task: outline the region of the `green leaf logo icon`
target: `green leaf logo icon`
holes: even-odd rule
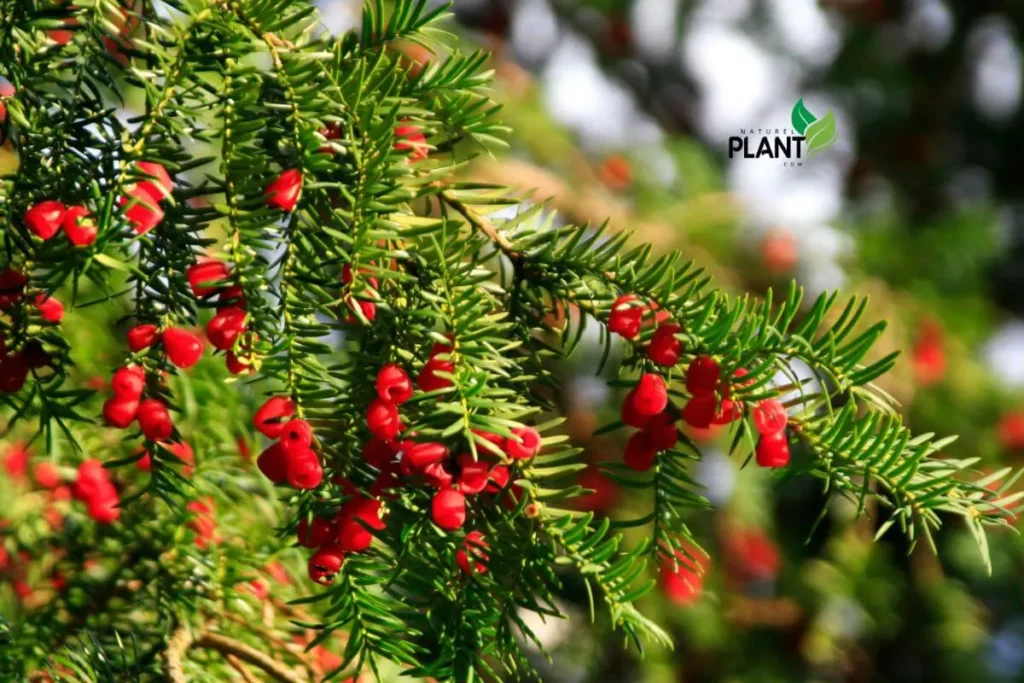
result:
[[[800,98],[793,108],[791,118],[793,127],[799,134],[803,135],[810,124],[816,121],[816,117],[807,109],[802,98]]]
[[[827,148],[836,140],[838,135],[835,117],[830,109],[825,116],[811,123],[806,127],[805,134],[808,154],[808,158],[812,158],[819,152]]]

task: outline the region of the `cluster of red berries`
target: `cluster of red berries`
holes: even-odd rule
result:
[[[299,199],[303,183],[303,177],[301,169],[288,169],[281,172],[264,190],[264,197],[268,206],[290,212],[294,209]]]
[[[788,413],[783,404],[774,398],[760,401],[752,410],[755,427],[761,435],[756,448],[756,462],[763,467],[781,467],[787,465],[790,459],[789,445],[785,430],[788,423]]]
[[[77,247],[85,247],[91,245],[97,238],[97,227],[88,209],[84,206],[79,205],[68,207],[56,200],[46,200],[30,206],[23,215],[23,223],[33,234],[45,241],[51,239],[62,229],[69,242]]]
[[[668,399],[668,388],[663,378],[654,373],[646,373],[627,395],[621,409],[621,422],[641,430],[631,437],[626,447],[625,462],[630,468],[642,471],[651,468],[658,452],[675,446],[678,436],[674,423],[674,412]],[[744,417],[743,403],[732,398],[732,384],[748,375],[746,368],[739,368],[732,374],[732,381],[722,380],[719,363],[708,354],[697,355],[688,367],[685,376],[685,385],[690,397],[679,414],[680,418],[695,429],[707,429],[714,425],[727,424]],[[789,463],[789,448],[785,432],[788,416],[784,407],[773,398],[759,403],[754,409],[754,422],[761,435],[757,450],[757,464],[767,467],[778,467]],[[664,310],[654,315],[657,326],[646,349],[648,357],[655,364],[665,367],[673,367],[679,362],[683,349],[678,335],[682,330],[680,325],[668,321]],[[632,340],[639,335],[647,309],[635,295],[624,295],[615,300],[609,315],[608,330]]]
[[[41,343],[37,340],[28,341],[21,351],[8,353],[5,338],[0,333],[0,393],[14,393],[22,388],[31,368],[38,368],[50,363],[50,356],[45,352]],[[27,280],[19,270],[9,268],[0,273],[0,310],[10,310],[22,300]],[[64,315],[64,306],[57,298],[41,293],[33,301],[43,321],[53,324],[61,323]]]
[[[193,294],[198,298],[207,298],[214,294],[218,295],[217,312],[206,326],[206,336],[215,348],[226,352],[226,365],[231,373],[237,375],[254,370],[252,352],[248,348],[235,352],[236,341],[248,331],[246,300],[241,287],[237,285],[230,285],[231,268],[227,263],[214,259],[208,259],[191,266],[186,272]]]
[[[409,374],[397,364],[390,363],[381,368],[375,379],[376,396],[368,406],[366,424],[373,437],[363,445],[362,457],[381,473],[366,497],[347,481],[340,480],[350,498],[333,519],[318,517],[300,522],[298,532],[300,546],[319,549],[310,559],[308,569],[311,580],[328,585],[340,569],[347,553],[365,551],[372,543],[372,532],[385,529],[380,498],[404,480],[437,488],[431,500],[431,520],[444,531],[454,531],[463,527],[467,518],[467,497],[483,493],[497,494],[508,486],[510,477],[508,465],[500,463],[491,464],[468,453],[453,456],[443,443],[400,438],[404,430],[398,408],[412,397],[414,390]],[[489,449],[512,460],[533,458],[540,450],[543,441],[535,428],[522,426],[514,429],[512,438],[480,432],[478,436],[490,444]],[[480,531],[470,531],[456,554],[456,562],[466,573],[486,571],[488,545]],[[441,344],[434,356],[450,352],[450,347]]]
[[[146,386],[146,375],[144,369],[137,365],[129,365],[118,369],[114,374],[111,383],[113,396],[104,403],[103,414],[107,424],[123,430],[136,420],[144,436],[149,440],[157,442],[167,441],[173,435],[174,427],[168,408],[162,400],[155,398],[142,399]]]
[[[85,503],[87,507],[88,514],[98,523],[109,524],[115,521],[120,515],[118,492],[110,480],[107,471],[99,460],[92,459],[85,461],[79,466],[72,490],[75,499]]]
[[[323,585],[329,585],[340,570],[346,554],[363,552],[369,548],[372,542],[372,531],[382,531],[385,527],[383,507],[379,499],[364,496],[347,480],[339,478],[337,482],[341,485],[350,499],[342,505],[333,519],[315,516],[311,520],[303,517],[297,528],[298,543],[304,548],[318,548],[308,561],[308,574],[312,581]]]
[[[278,440],[262,452],[257,460],[257,466],[266,477],[276,484],[288,483],[292,487],[302,490],[314,489],[322,483],[323,471],[318,455],[313,449],[313,431],[309,423],[301,419],[291,419],[295,409],[293,402],[286,397],[270,397],[256,413],[253,421],[254,425],[265,437]]]
[[[668,386],[662,377],[653,373],[647,373],[640,378],[637,384],[627,395],[621,407],[621,419],[624,424],[641,430],[632,435],[627,443],[624,458],[625,464],[632,469],[639,471],[647,470],[653,465],[657,453],[674,447],[678,438],[674,417],[667,409],[669,405]]]
[[[137,170],[151,178],[134,184],[125,189],[127,195],[120,198],[119,203],[126,208],[124,215],[137,234],[145,234],[154,228],[163,220],[164,212],[159,203],[170,197],[174,187],[172,179],[166,169],[158,163],[141,161],[136,164]]]
[[[126,336],[129,349],[134,353],[140,352],[156,344],[161,343],[169,361],[176,367],[182,369],[187,369],[198,363],[202,356],[203,350],[203,342],[199,336],[189,331],[175,327],[168,328],[161,333],[158,327],[152,324],[140,324],[129,329]]]
[[[311,580],[328,586],[341,567],[346,553],[365,551],[371,543],[373,537],[367,527],[378,530],[384,528],[379,501],[364,497],[346,480],[338,479],[352,498],[341,507],[334,519],[319,517],[301,520],[297,530],[298,542],[302,547],[319,549],[310,557],[308,571]],[[293,402],[286,397],[270,397],[254,416],[254,425],[264,436],[279,440],[263,451],[257,459],[257,466],[266,477],[276,484],[287,483],[296,489],[314,489],[323,481],[323,468],[316,453],[312,448],[313,433],[309,423],[300,419],[292,419],[295,409]]]
[[[491,464],[468,453],[453,456],[444,444],[436,442],[420,442],[410,439],[396,440],[402,429],[396,406],[412,396],[412,384],[404,369],[389,363],[379,371],[376,380],[377,398],[371,403],[367,413],[367,425],[374,437],[364,446],[363,457],[384,474],[399,475],[406,478],[418,479],[438,489],[433,498],[431,508],[432,520],[442,529],[452,531],[462,527],[466,519],[466,496],[483,492],[497,493],[506,487],[510,479],[507,465],[501,463]],[[491,450],[513,460],[533,458],[540,450],[543,440],[533,427],[522,426],[512,429],[513,437],[506,439],[493,433],[474,432],[491,446]],[[444,380],[425,367],[419,382],[422,389],[432,390],[435,380]],[[437,355],[446,352],[443,344]],[[426,365],[435,362],[436,354]]]

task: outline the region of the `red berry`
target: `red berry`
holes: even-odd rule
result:
[[[338,544],[348,552],[360,552],[367,549],[372,541],[372,535],[369,529],[382,530],[386,527],[381,517],[381,506],[380,501],[360,496],[345,504],[339,514],[338,535]]]
[[[479,450],[501,456],[505,454],[505,448],[506,442],[505,438],[497,434],[486,432],[476,429],[471,429],[474,436],[473,440],[477,445]]]
[[[44,240],[52,238],[60,228],[65,214],[65,207],[60,201],[48,200],[34,205],[27,210],[23,217],[23,222],[32,233]]]
[[[337,539],[338,545],[348,552],[361,552],[369,548],[372,542],[372,534],[361,524],[354,517],[350,516],[342,520],[339,524]]]
[[[510,478],[508,467],[502,464],[498,464],[491,468],[488,476],[489,482],[485,490],[490,493],[497,493],[506,488],[509,482]]]
[[[103,406],[103,415],[106,423],[110,426],[122,429],[127,428],[132,422],[136,418],[140,403],[138,397],[130,398],[113,397],[105,402]]]
[[[784,430],[788,422],[788,413],[782,403],[776,399],[771,398],[760,401],[752,411],[755,427],[763,435],[771,435],[776,434]]]
[[[1024,449],[1024,412],[1017,411],[1004,414],[1000,419],[997,426],[999,440],[1002,447],[1010,451]]]
[[[474,460],[471,454],[467,453],[459,456],[456,461],[459,468],[458,487],[461,492],[468,495],[476,495],[485,489],[489,481],[489,464],[481,460]]]
[[[512,429],[512,436],[506,440],[506,449],[508,456],[514,459],[528,459],[538,454],[542,446],[542,439],[539,433],[533,427],[525,426],[522,426]]]
[[[721,425],[728,424],[742,417],[743,415],[742,401],[734,401],[727,398],[722,400],[721,405],[711,423],[715,425]]]
[[[650,417],[661,413],[668,405],[668,391],[667,386],[663,378],[656,374],[646,373],[639,380],[633,398],[635,410],[639,415]]]
[[[305,490],[313,489],[319,486],[323,478],[323,471],[319,459],[313,450],[307,449],[287,451],[287,476],[288,482],[293,488]]]
[[[435,342],[432,346],[428,356],[431,361],[437,356],[444,354],[450,354],[453,350],[453,345],[454,338],[451,333],[445,333],[444,336],[448,341],[443,343],[441,342]]]
[[[127,191],[128,196],[120,198],[119,204],[126,207],[123,215],[138,235],[145,234],[158,225],[164,219],[164,212],[157,202],[158,200],[151,195],[146,187],[139,185]]]
[[[257,468],[270,480],[277,485],[287,480],[289,459],[288,455],[280,443],[274,443],[260,454],[257,459]]]
[[[679,360],[682,349],[682,342],[674,336],[682,330],[681,326],[673,323],[663,323],[657,329],[651,339],[648,351],[648,356],[653,362],[666,367],[674,366]]]
[[[7,448],[3,456],[3,468],[12,479],[24,479],[27,470],[27,466],[31,455],[30,449],[19,441]]]
[[[466,517],[465,496],[460,492],[450,488],[438,491],[433,498],[431,508],[432,519],[436,525],[445,530],[450,531],[463,527]]]
[[[186,272],[193,294],[197,297],[203,297],[218,290],[230,275],[230,267],[222,261],[212,259],[198,263],[189,267]]]
[[[686,377],[686,388],[694,396],[712,394],[718,384],[720,376],[720,368],[716,361],[706,354],[696,357],[687,370]]]
[[[434,463],[438,463],[447,458],[449,453],[447,448],[443,444],[432,442],[423,443],[407,442],[402,443],[402,461],[409,464],[414,471],[422,471],[428,466]]]
[[[0,309],[8,310],[14,306],[22,298],[26,281],[24,274],[20,271],[12,268],[8,268],[0,273]]]
[[[763,435],[756,446],[756,461],[759,466],[772,468],[785,466],[790,460],[789,444],[784,430],[770,435]]]
[[[287,451],[301,451],[307,449],[311,446],[313,439],[313,431],[311,425],[304,420],[298,419],[293,419],[284,424],[279,436],[282,447]]]
[[[394,459],[395,451],[387,442],[376,438],[372,438],[364,444],[361,450],[362,456],[366,462],[378,469],[383,469],[385,465],[389,463]]]
[[[131,351],[136,353],[153,345],[159,339],[158,329],[156,325],[148,324],[140,324],[129,329],[126,336],[128,346]]]
[[[147,399],[138,404],[137,419],[142,432],[147,439],[154,441],[165,441],[173,434],[173,424],[169,411],[163,402],[157,399]]]
[[[268,399],[257,411],[253,419],[253,423],[256,429],[269,438],[277,438],[280,434],[284,427],[284,419],[291,417],[295,409],[294,405],[289,398],[276,396]]]
[[[141,174],[150,178],[139,182],[139,187],[143,188],[152,196],[158,200],[162,200],[167,198],[171,195],[174,186],[173,181],[164,166],[158,163],[145,161],[140,161],[135,165]]]
[[[381,368],[377,375],[375,384],[378,395],[381,400],[399,405],[407,401],[413,395],[413,389],[411,381],[407,373],[397,364],[391,363]]]
[[[213,346],[219,350],[226,350],[232,348],[236,340],[246,330],[246,312],[239,307],[224,307],[207,323],[206,332],[207,336]]]
[[[51,462],[42,462],[36,464],[33,469],[33,476],[36,482],[45,489],[54,489],[60,484],[61,480],[59,471],[55,465]]]
[[[133,365],[120,368],[114,373],[111,383],[111,387],[117,399],[139,399],[145,387],[145,372],[141,366]]]
[[[90,517],[99,524],[110,524],[117,520],[120,514],[117,497],[101,497],[92,499],[87,502],[87,510]]]
[[[627,442],[624,457],[625,464],[630,468],[637,471],[646,471],[653,466],[658,450],[648,432],[642,431],[633,434]]]
[[[234,375],[239,375],[245,373],[251,373],[255,371],[255,367],[252,363],[251,356],[247,357],[240,357],[231,351],[228,351],[225,358],[225,364],[227,369]]]
[[[371,322],[375,319],[376,313],[376,304],[371,301],[354,299],[351,295],[345,296],[345,304],[352,310],[346,316],[346,322],[353,324],[359,322],[359,318],[353,313],[357,305],[362,315],[366,320]]]
[[[63,305],[57,298],[41,294],[36,297],[36,306],[39,310],[39,313],[47,323],[59,323],[63,317]]]
[[[246,301],[243,288],[238,285],[232,285],[224,288],[219,294],[218,301],[223,304],[232,304],[241,307],[245,307]]]
[[[446,462],[432,462],[422,469],[422,473],[429,485],[440,489],[451,487],[454,482],[453,476],[449,470]],[[467,493],[461,485],[460,490]]]
[[[399,432],[400,426],[399,414],[395,405],[379,398],[373,400],[370,404],[367,411],[367,426],[373,435],[380,439],[387,441],[394,439]]]
[[[678,433],[673,418],[665,412],[652,418],[644,429],[649,435],[653,444],[658,451],[666,450],[675,446],[678,440]]]
[[[83,461],[79,466],[75,480],[72,486],[74,497],[79,500],[86,501],[99,497],[108,497],[112,492],[116,497],[116,492],[110,482],[108,473],[99,460],[95,459]]]
[[[201,359],[203,351],[202,340],[195,334],[177,327],[173,327],[166,330],[163,335],[163,345],[172,364],[179,368],[186,369],[192,367]]]
[[[333,544],[324,547],[313,554],[308,563],[308,573],[310,578],[318,584],[329,585],[333,582],[335,575],[340,571],[344,558],[345,552],[339,545]]]
[[[346,284],[350,284],[353,278],[352,273],[352,267],[350,263],[346,263],[342,268],[341,279]],[[379,280],[375,277],[369,277],[365,279],[367,283],[372,289],[377,289],[379,286]],[[369,272],[365,269],[360,269],[361,273]]]
[[[428,157],[429,149],[425,136],[417,126],[409,124],[405,124],[395,127],[395,135],[397,139],[394,144],[394,149],[398,151],[410,151],[409,160],[413,162],[420,161]]]
[[[308,548],[315,548],[324,545],[332,536],[336,535],[336,529],[334,524],[330,520],[319,517],[314,517],[311,523],[305,516],[300,521],[297,528],[297,535],[299,544],[303,547]]]
[[[662,559],[661,564],[660,582],[663,591],[672,603],[681,606],[693,604],[700,598],[703,582],[703,576],[694,569],[690,568],[694,563],[686,561],[686,567],[681,560],[673,568],[671,561]]]
[[[13,393],[19,391],[23,386],[27,378],[30,369],[28,360],[23,354],[15,353],[0,360],[0,392],[9,393]]]
[[[302,187],[303,178],[301,169],[288,169],[283,172],[267,186],[264,192],[264,196],[268,206],[289,212],[293,210],[298,201]]]
[[[710,427],[716,415],[717,406],[715,395],[711,394],[697,395],[692,397],[686,404],[681,413],[682,419],[693,427],[704,429]]]
[[[175,442],[165,446],[178,460],[187,465],[184,469],[186,473],[190,471],[190,466],[194,465],[195,459],[194,450],[188,443],[182,442]]]
[[[638,411],[636,401],[637,389],[635,386],[625,397],[620,410],[620,420],[627,426],[638,428],[644,428],[650,420],[650,416],[642,414]]]
[[[485,552],[489,547],[482,533],[478,531],[472,531],[466,535],[461,547],[456,553],[456,563],[465,574],[478,573],[485,573],[487,569],[486,563],[490,558]],[[471,557],[473,561],[472,566],[470,562]]]
[[[644,309],[642,306],[634,306],[630,304],[639,298],[635,295],[624,295],[617,298],[613,304],[609,314],[608,325],[609,331],[629,339],[635,338],[639,332],[642,321]]]
[[[88,209],[84,206],[72,206],[67,209],[62,220],[62,228],[69,241],[76,247],[85,247],[91,245],[97,238],[98,229]]]
[[[417,383],[421,390],[426,392],[433,391],[449,387],[453,385],[453,381],[447,377],[442,376],[438,373],[454,374],[454,364],[450,361],[446,361],[435,358],[431,358],[423,367],[417,378]]]

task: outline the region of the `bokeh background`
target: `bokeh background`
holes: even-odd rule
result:
[[[795,279],[813,295],[832,290],[870,295],[870,316],[890,322],[877,354],[905,350],[895,370],[879,383],[903,404],[906,418],[915,431],[960,434],[945,455],[977,458],[983,471],[1024,464],[1024,113],[1021,109],[1023,8],[1018,2],[989,0],[455,0],[451,29],[460,39],[493,52],[496,97],[513,132],[506,150],[473,158],[463,171],[467,178],[517,187],[526,204],[548,200],[565,221],[599,223],[606,219],[662,252],[677,248],[707,270],[724,290],[762,295]],[[570,582],[560,600],[575,619],[535,625],[554,663],[526,643],[545,681],[1024,681],[1024,542],[1009,531],[990,536],[993,572],[988,577],[967,532],[951,523],[938,537],[938,557],[925,546],[910,549],[898,533],[874,542],[878,515],[854,521],[854,504],[827,498],[817,481],[784,481],[727,456],[723,433],[695,434],[707,456],[694,473],[716,510],[693,516],[692,527],[710,556],[702,569],[662,579],[640,608],[673,631],[675,651],[652,649],[643,660],[601,622],[588,627],[586,593]],[[592,436],[597,428],[614,420],[621,398],[598,370],[600,352],[596,338],[565,372],[570,432],[591,464],[582,481],[592,491],[578,505],[618,518],[644,506],[602,476],[598,464],[622,458],[621,435]],[[800,97],[815,114],[834,112],[839,138],[826,152],[793,169],[773,159],[728,159],[727,140],[742,128],[790,127],[790,110]],[[25,448],[10,441],[2,447],[7,504],[25,476]],[[360,2],[320,2],[326,23],[339,32],[358,25]],[[202,406],[224,400],[232,391],[206,387],[189,419],[202,423]],[[444,58],[411,43],[392,46],[414,64]],[[83,378],[116,362],[112,356],[78,359]],[[233,444],[243,425],[226,425],[222,441]],[[207,469],[236,467],[238,452],[231,462],[208,460]],[[0,599],[14,604],[5,586]]]
[[[606,218],[659,250],[680,249],[731,291],[761,294],[794,278],[813,295],[830,290],[871,295],[870,315],[890,322],[879,353],[901,348],[905,354],[882,386],[899,399],[914,431],[960,434],[946,455],[978,458],[984,471],[1019,464],[1024,451],[1024,261],[1022,59],[1024,13],[1016,3],[941,0],[458,0],[453,6],[462,34],[495,52],[498,96],[515,133],[507,154],[475,160],[466,175],[521,188],[530,202],[549,198],[568,220],[599,222]],[[696,473],[717,510],[691,522],[711,557],[702,576],[667,582],[642,607],[673,627],[677,650],[651,653],[644,663],[622,652],[618,638],[551,623],[546,632],[557,654],[546,681],[985,681],[1024,680],[1024,606],[1020,576],[1024,547],[1014,533],[996,533],[991,540],[994,574],[988,578],[965,531],[953,525],[938,538],[940,560],[924,545],[911,551],[897,534],[873,544],[878,516],[854,522],[852,503],[827,501],[816,482],[778,481],[724,454],[729,442],[705,435],[706,458]],[[790,112],[799,97],[818,115],[834,111],[840,135],[832,147],[796,169],[772,159],[728,159],[727,140],[742,128],[790,127]],[[619,399],[595,373],[596,354],[573,369],[572,428],[593,462],[619,459],[622,444],[613,437],[590,439],[592,429],[613,419]],[[631,503],[594,469],[585,476],[596,492],[586,504],[615,516]],[[409,46],[411,60],[428,58]]]

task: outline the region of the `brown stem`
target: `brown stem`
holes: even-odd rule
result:
[[[246,644],[223,635],[204,631],[194,636],[187,627],[182,626],[171,635],[165,655],[168,679],[173,683],[189,683],[183,669],[185,654],[189,648],[194,647],[213,650],[225,656],[235,658],[239,663],[243,662],[258,668],[280,683],[306,683],[306,678],[295,671],[264,653]]]
[[[185,653],[193,642],[192,632],[185,626],[181,626],[174,632],[169,640],[165,655],[168,679],[173,683],[188,683],[183,668]]]
[[[499,247],[505,254],[514,259],[519,256],[514,246],[490,220],[462,202],[451,189],[440,191],[440,198],[463,216],[472,226],[479,230]]]
[[[225,658],[229,665],[231,665],[241,676],[246,683],[259,683],[257,677],[256,679],[243,662],[233,655],[226,655]]]

